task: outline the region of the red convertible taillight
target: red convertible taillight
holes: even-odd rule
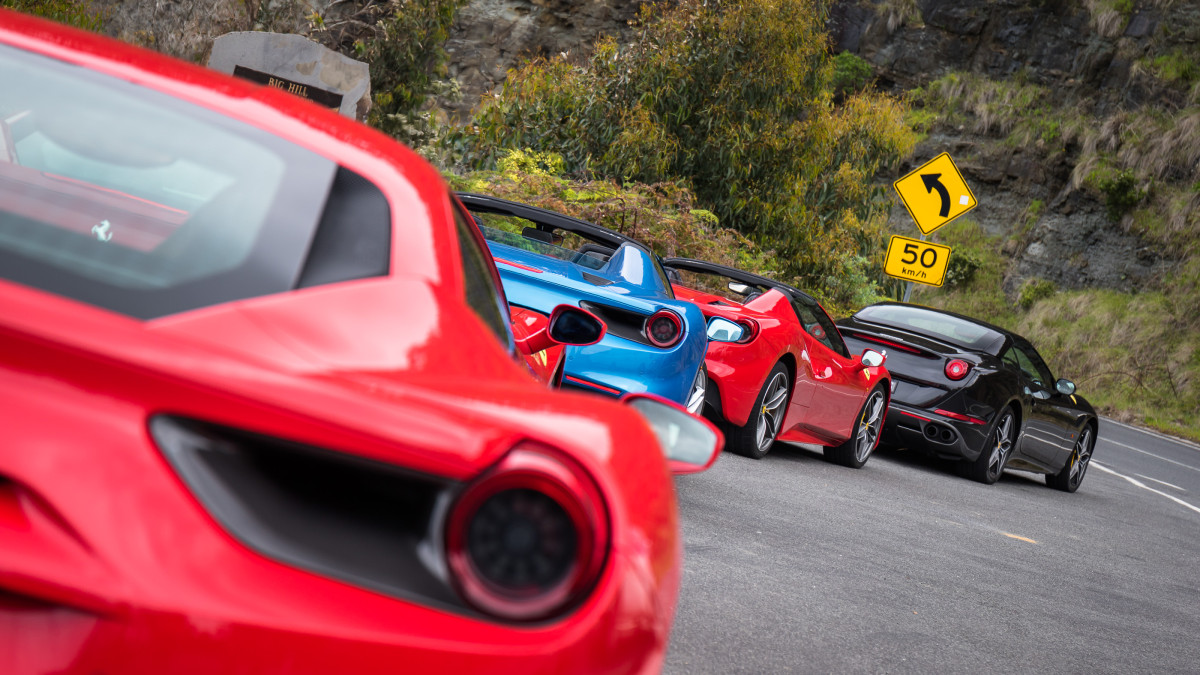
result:
[[[661,310],[650,317],[645,323],[645,335],[653,345],[662,348],[668,348],[678,343],[682,336],[682,322],[676,314],[667,310]]]
[[[528,621],[552,618],[579,604],[593,588],[605,564],[609,545],[608,511],[593,479],[575,462],[551,450],[526,444],[511,451],[502,461],[466,487],[451,509],[446,530],[446,551],[455,586],[464,599],[475,608],[503,619]]]
[[[970,364],[963,360],[959,359],[954,359],[947,362],[945,369],[945,373],[948,378],[952,380],[961,380],[966,376],[970,368]]]

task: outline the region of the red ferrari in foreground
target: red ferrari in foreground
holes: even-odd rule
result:
[[[631,405],[549,391],[523,371],[494,266],[475,227],[431,167],[384,136],[294,97],[100,38],[0,10],[0,403],[5,439],[0,449],[0,673],[644,672],[657,670],[664,656],[679,584],[681,550],[671,478],[657,438],[690,438],[691,464],[706,465],[719,445],[716,433],[689,425],[686,413],[640,398]],[[520,341],[551,344],[537,330]]]
[[[812,297],[785,284],[729,267],[691,259],[670,258],[663,264],[677,280],[673,284],[677,297],[697,303],[709,320],[709,332],[736,333],[736,339],[709,342],[705,361],[711,383],[705,411],[725,424],[728,449],[750,457],[763,458],[776,440],[819,444],[829,460],[855,468],[862,467],[878,444],[890,394],[890,376],[883,366],[884,356],[871,349],[852,357],[832,320]]]

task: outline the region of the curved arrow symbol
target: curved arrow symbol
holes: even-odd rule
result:
[[[941,204],[939,212],[939,216],[943,218],[949,216],[950,202],[950,197],[947,188],[939,181],[941,174],[921,174],[921,178],[928,192],[932,192],[936,188],[941,199]]]

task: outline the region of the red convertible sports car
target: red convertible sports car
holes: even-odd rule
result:
[[[748,457],[763,458],[777,439],[822,445],[826,459],[857,469],[863,466],[878,443],[890,393],[890,377],[883,365],[884,355],[870,349],[852,357],[832,320],[811,296],[790,286],[727,266],[683,258],[668,258],[663,264],[675,278],[674,286],[677,297],[694,301],[709,319],[709,335],[722,334],[725,341],[710,341],[705,359],[710,381],[704,411],[725,425],[727,448]]]
[[[678,591],[681,549],[671,477],[658,438],[691,441],[675,459],[702,467],[715,455],[719,435],[682,411],[636,396],[630,404],[548,391],[521,367],[496,270],[473,223],[431,166],[381,134],[298,98],[81,32],[0,10],[0,421],[0,673],[93,673],[656,672],[663,662]],[[522,334],[524,344],[587,338],[567,322]]]

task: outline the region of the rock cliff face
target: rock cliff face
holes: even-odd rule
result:
[[[630,21],[635,18],[644,0],[474,0],[460,10],[447,45],[450,75],[457,80],[462,94],[461,101],[445,105],[458,119],[465,119],[482,97],[497,89],[503,82],[509,70],[525,57],[548,57],[563,55],[574,63],[588,58],[596,40],[602,35],[611,35],[620,39],[628,33]]]
[[[1136,66],[1145,59],[1165,30],[1164,20],[1192,19],[1197,8],[1173,7],[1168,17],[1163,7],[1172,3],[1138,2],[1129,14],[1087,6],[1079,0],[920,0],[916,2],[839,0],[832,6],[828,23],[834,52],[849,51],[867,60],[874,68],[879,88],[901,94],[952,72],[976,73],[992,80],[1018,79],[1050,88],[1061,103],[1070,103],[1097,120],[1119,109],[1132,109],[1144,105],[1181,106],[1181,96]],[[1012,147],[961,127],[935,132],[921,144],[905,172],[944,150],[951,153],[979,198],[980,206],[969,215],[992,234],[1012,235],[1024,228],[1030,204],[1036,200],[1046,205],[1030,230],[1006,243],[1005,251],[1014,258],[1004,285],[1011,296],[1026,277],[1049,279],[1062,288],[1102,287],[1129,291],[1160,279],[1171,260],[1106,215],[1103,205],[1071,184],[1079,148],[1068,145],[1062,153],[1045,153],[1034,147]],[[891,214],[896,232],[915,231],[902,208]]]

